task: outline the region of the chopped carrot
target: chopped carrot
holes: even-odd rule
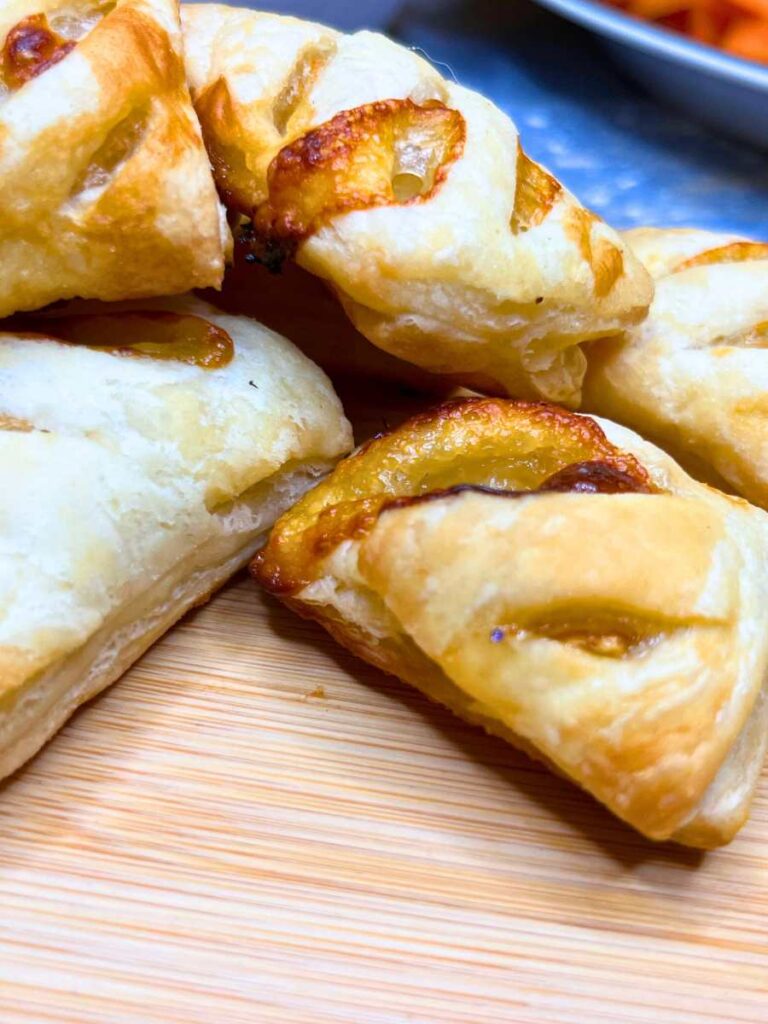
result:
[[[753,15],[756,19],[765,21],[768,24],[768,0],[731,0],[732,4],[748,14]]]
[[[752,18],[745,18],[734,21],[725,33],[722,40],[723,47],[729,52],[737,56],[750,60],[768,64],[768,21]]]
[[[698,42],[719,47],[735,56],[768,65],[768,0],[608,0],[615,6],[634,16],[657,22],[664,27],[687,34]]]
[[[653,20],[669,16],[686,10],[689,6],[690,0],[631,0],[627,5],[628,12]]]
[[[688,32],[698,41],[712,45],[716,45],[721,35],[723,27],[721,20],[714,4],[701,4],[691,8],[687,25]]]

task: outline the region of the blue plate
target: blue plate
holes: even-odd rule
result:
[[[768,160],[762,150],[732,141],[648,96],[614,68],[598,48],[597,39],[582,28],[524,0],[413,0],[394,27],[402,40],[414,45],[460,82],[489,96],[516,121],[526,151],[556,174],[587,206],[601,214],[613,226],[695,227],[768,240]]]
[[[535,0],[541,5],[589,29],[602,37],[605,46],[626,71],[655,96],[723,132],[762,147],[768,147],[768,67],[730,56],[712,47],[702,45],[676,33],[629,16],[618,10],[590,0]]]

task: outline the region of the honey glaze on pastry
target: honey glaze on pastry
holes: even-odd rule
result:
[[[577,403],[584,369],[580,343],[641,319],[651,298],[651,281],[621,239],[596,216],[583,208],[552,175],[525,155],[512,122],[484,98],[443,78],[429,62],[380,35],[364,32],[346,36],[310,22],[216,5],[182,6],[188,78],[222,198],[234,215],[245,218],[252,256],[277,270],[289,257],[330,284],[358,330],[376,345],[399,357],[479,390]]]
[[[408,502],[456,487],[477,487],[513,495],[538,491],[575,466],[596,466],[632,480],[634,489],[646,490],[651,482],[635,458],[614,448],[594,420],[575,416],[553,406],[485,399],[466,399],[449,402],[413,418],[397,430],[377,436],[336,467],[334,473],[283,520],[260,557],[259,575],[274,593],[290,593],[310,582],[316,554],[325,555],[348,537],[358,537],[375,523],[382,508],[397,499]],[[575,479],[569,489],[577,490]]]
[[[428,202],[447,177],[451,164],[462,154],[465,143],[465,123],[459,113],[434,100],[419,106],[408,99],[381,101],[335,115],[333,119],[282,149],[269,166],[269,197],[253,211],[253,234],[293,253],[303,241],[319,230],[337,214],[392,205]]]
[[[0,287],[0,317],[77,296],[112,300],[185,291],[194,286],[220,285],[230,239],[184,77],[177,5],[169,0],[11,0],[0,8],[0,258],[4,272]]]
[[[119,309],[94,305],[74,312],[68,307],[0,323],[0,467],[9,486],[0,489],[3,542],[0,546],[0,778],[32,756],[78,706],[116,679],[147,647],[191,607],[203,601],[254,554],[274,520],[351,447],[351,431],[326,377],[288,342],[251,320],[225,315],[196,300],[180,297]]]
[[[366,444],[281,518],[253,565],[257,580],[301,614],[321,622],[337,640],[376,666],[399,676],[460,714],[554,766],[647,836],[707,847],[727,842],[744,823],[765,752],[766,708],[762,690],[768,659],[768,521],[761,511],[695,482],[662,452],[621,427],[548,406],[494,399],[467,399],[441,406]]]
[[[88,345],[91,349],[125,356],[175,360],[208,369],[225,367],[234,357],[234,344],[229,334],[211,321],[198,316],[184,315],[163,310],[136,310],[117,313],[111,312],[80,314],[51,314],[37,317],[19,316],[4,325],[15,327],[17,335],[27,339],[54,340],[65,344]]]
[[[639,229],[626,236],[657,279],[656,295],[648,319],[621,338],[608,338],[589,346],[589,364],[583,407],[626,423],[664,446],[696,475],[768,508],[768,459],[766,455],[768,399],[768,245],[702,231]]]

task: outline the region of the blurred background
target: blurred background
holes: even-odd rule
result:
[[[736,232],[768,240],[768,151],[704,126],[699,116],[679,112],[674,80],[659,99],[630,79],[620,59],[617,64],[605,50],[602,37],[525,0],[274,0],[270,3],[239,3],[317,20],[345,29],[371,28],[381,30],[418,49],[463,84],[483,92],[514,117],[528,153],[554,171],[584,202],[619,227],[642,225],[691,226]],[[695,46],[665,30],[651,27],[650,33],[689,51],[683,79],[688,105],[698,93],[703,118],[715,101],[704,87],[718,84],[717,73],[736,67],[736,80],[753,72],[757,85],[743,87],[739,80],[721,100],[740,113],[748,128],[763,110],[768,119],[768,68],[721,56],[719,50]],[[700,70],[690,56],[724,64],[725,69]],[[627,19],[606,9],[608,18]],[[760,92],[761,76],[765,76],[766,92]],[[753,102],[754,116],[744,105]]]

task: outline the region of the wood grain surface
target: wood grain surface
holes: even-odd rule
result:
[[[750,823],[731,847],[708,855],[645,842],[583,794],[495,739],[464,725],[393,679],[386,678],[339,650],[318,628],[293,617],[242,577],[174,629],[117,685],[78,714],[35,760],[0,788],[0,1018],[2,1024],[470,1024],[694,1024],[768,1021],[768,777],[759,793]]]

